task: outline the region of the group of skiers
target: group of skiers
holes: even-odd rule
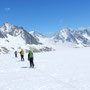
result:
[[[30,63],[30,67],[33,68],[34,68],[33,57],[33,52],[30,50],[28,54],[28,60]],[[22,48],[20,52],[21,60],[22,61],[24,61],[24,50]],[[15,56],[17,59],[17,51],[15,51]]]

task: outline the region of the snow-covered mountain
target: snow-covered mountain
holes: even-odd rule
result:
[[[61,30],[59,31],[61,32],[58,32],[54,35],[52,37],[54,41],[54,42],[58,42],[61,41],[63,43],[70,43],[77,46],[90,46],[90,40],[84,36],[87,35],[88,35],[89,38],[90,36],[87,34],[89,34],[88,31],[89,33],[88,29],[86,32],[86,29],[82,31],[75,30],[67,27],[65,27]]]
[[[7,23],[6,23],[1,27],[0,28],[0,52],[4,52],[5,50],[5,52],[10,51],[21,49],[25,49],[26,51],[30,49],[34,50],[32,51],[38,51],[36,52],[43,51],[48,51],[52,49],[44,45],[41,45],[43,44],[39,42],[36,37],[32,35],[28,32],[26,30],[25,31],[23,27],[14,26],[14,25]]]
[[[84,28],[80,28],[78,29],[80,34],[84,36],[86,38],[90,40],[90,29]]]
[[[8,23],[5,23],[0,29],[0,38],[4,38],[9,36],[8,35],[14,36],[15,37],[19,36],[23,39],[24,39],[26,44],[39,44],[35,38],[30,34],[26,31],[25,32],[24,28],[15,26]]]
[[[39,33],[35,31],[28,32],[35,38],[39,43],[41,38],[45,39],[45,38],[48,38],[40,33]],[[41,41],[42,42],[42,41]],[[43,44],[43,43],[42,44]]]
[[[86,47],[90,46],[90,30],[86,29],[87,28],[82,28],[81,30],[81,28],[77,30],[67,27],[64,27],[64,28],[55,34],[51,37],[46,37],[42,35],[41,34],[34,31],[29,33],[32,34],[39,42],[50,46],[51,44],[51,47],[53,43],[53,45],[56,44],[54,45],[58,44],[59,45],[60,44],[68,46],[68,45],[72,45],[74,47]]]
[[[10,51],[13,50],[22,49],[22,48],[28,51],[29,49],[33,49],[32,50],[37,52],[42,51],[49,51],[53,50],[57,47],[60,46],[58,47],[65,46],[80,47],[90,47],[90,30],[85,28],[79,28],[76,30],[71,28],[65,27],[61,30],[52,36],[51,37],[47,37],[39,33],[34,31],[28,32],[22,27],[15,26],[11,24],[7,23],[4,24],[4,26],[3,24],[1,28],[0,26],[0,52],[5,52],[3,51],[8,52],[10,49]]]
[[[28,32],[40,43],[43,44],[47,45],[45,44],[50,45],[51,43],[49,42],[50,38],[51,37],[47,37],[43,35],[42,34],[35,31],[30,31],[32,32]]]

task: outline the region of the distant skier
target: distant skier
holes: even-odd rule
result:
[[[33,57],[33,52],[30,50],[28,54],[28,60],[30,63],[30,67],[33,68],[34,68]]]
[[[24,52],[23,48],[20,52],[21,57],[21,61],[24,61]]]
[[[15,56],[17,59],[17,51],[15,51]]]

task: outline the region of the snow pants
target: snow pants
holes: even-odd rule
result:
[[[24,61],[24,55],[21,55],[21,61]]]
[[[29,62],[30,60],[30,67],[34,68],[33,58],[30,58]]]

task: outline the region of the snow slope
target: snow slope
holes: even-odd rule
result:
[[[30,69],[29,67],[29,63],[27,59],[27,52],[25,55],[25,61],[23,62],[20,61],[20,57],[18,52],[18,58],[15,58],[13,53],[5,55],[0,55],[0,90],[90,90],[90,57],[89,52],[90,54],[90,48],[60,48],[57,50],[52,52],[42,53],[34,53],[34,55],[35,69]]]

